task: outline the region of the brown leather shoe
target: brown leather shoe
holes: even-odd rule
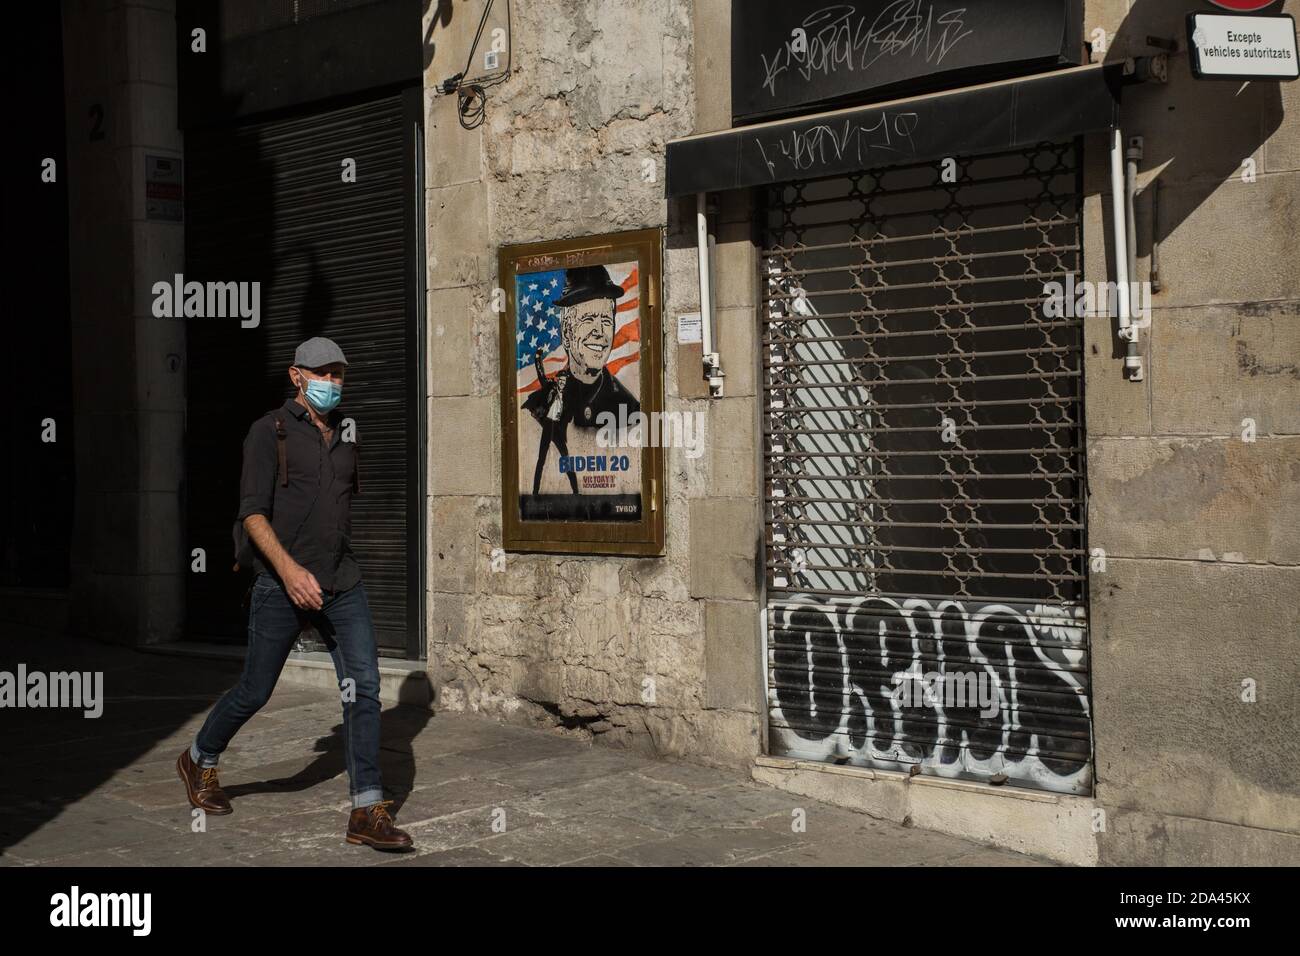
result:
[[[393,801],[383,801],[378,803],[352,810],[349,819],[346,841],[351,844],[365,844],[379,850],[391,851],[410,849],[413,845],[412,838],[404,831],[396,827],[387,808]]]
[[[188,798],[192,807],[201,809],[208,813],[220,815],[232,813],[233,809],[228,798],[219,785],[216,767],[205,768],[193,763],[188,745],[177,760],[178,773],[185,784]]]

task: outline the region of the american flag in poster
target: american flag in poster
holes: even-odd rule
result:
[[[565,269],[522,274],[516,277],[516,350],[517,390],[521,396],[539,388],[533,356],[539,347],[544,349],[543,365],[548,376],[553,376],[567,364],[567,358],[562,341],[560,323],[560,308],[553,302],[563,294],[565,283]],[[614,338],[606,365],[608,370],[631,388],[634,393],[638,392],[636,376],[640,354],[639,297],[637,264],[633,262],[605,266],[611,279],[623,289],[623,294],[616,302]]]

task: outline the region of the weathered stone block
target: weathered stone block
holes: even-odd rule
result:
[[[459,122],[457,97],[453,96],[433,96],[431,90],[425,89],[426,118],[425,147],[426,188],[432,189],[476,181],[482,177],[483,156],[482,141],[482,127],[471,130],[464,129]]]
[[[758,594],[761,544],[758,504],[755,500],[715,498],[690,501],[690,536],[691,596],[736,600],[752,600]]]
[[[184,227],[178,223],[145,220],[146,184],[145,156],[160,154],[180,159],[180,152],[146,147],[134,147],[124,152],[130,156],[132,200],[135,217],[130,224],[132,243],[130,258],[133,271],[133,312],[135,316],[148,318],[155,323],[178,326],[184,335],[185,319],[161,319],[153,317],[153,308],[156,297],[153,291],[154,284],[163,280],[170,286],[176,273],[184,273]],[[231,318],[231,322],[238,328],[239,318]]]
[[[1097,856],[1097,838],[1092,829],[1094,802],[1089,798],[1018,791],[979,784],[930,777],[918,778],[906,784],[911,820],[916,827],[947,833],[1074,865],[1095,865]]]
[[[470,345],[475,319],[475,295],[472,287],[461,286],[442,289],[431,289],[428,294],[429,366],[428,370],[430,394],[434,396],[464,396],[472,393],[471,373],[473,358]]]
[[[499,494],[496,454],[498,408],[496,397],[448,397],[431,399],[429,426],[429,469],[431,493],[435,495],[488,495]]]
[[[753,497],[757,491],[757,465],[755,448],[757,439],[756,399],[736,397],[710,401],[708,408],[708,423],[704,437],[710,459],[711,482],[710,489],[714,495],[726,497]]]
[[[1155,380],[1152,397],[1153,428],[1158,433],[1241,434],[1244,418],[1254,420],[1258,434],[1275,433],[1300,434],[1300,283],[1291,302],[1262,302],[1233,306],[1158,311],[1150,331]]]
[[[1107,830],[1098,834],[1099,862],[1103,865],[1162,867],[1211,866],[1215,867],[1294,866],[1300,864],[1300,835],[1275,830],[1227,825],[1219,822],[1116,808],[1108,811]]]
[[[705,707],[760,714],[764,699],[759,631],[759,612],[757,603],[706,601],[704,605],[705,667]]]
[[[731,65],[731,0],[713,0],[713,2],[693,4],[694,68],[695,114],[694,132],[710,132],[731,128],[731,106],[730,87]]]
[[[75,431],[76,450],[79,463],[77,474],[77,494],[80,499],[99,492],[129,492],[139,489],[140,475],[142,422],[135,414],[114,412],[108,413],[80,414],[73,420],[55,419],[55,435],[58,440],[65,441],[72,439]],[[96,510],[104,503],[97,500],[92,507]],[[90,404],[78,403],[78,407],[85,408]]]
[[[427,288],[435,289],[483,282],[496,271],[489,259],[488,213],[487,190],[481,182],[471,182],[427,190]]]
[[[1300,123],[1294,122],[1294,117],[1300,114],[1300,86],[1293,82],[1284,82],[1277,85],[1280,96],[1281,116],[1293,118],[1291,122],[1283,122],[1274,129],[1266,140],[1264,146],[1264,171],[1275,172],[1300,170]]]
[[[117,93],[123,100],[118,109],[124,109],[129,113],[128,144],[167,150],[181,149],[183,139],[178,126],[177,90],[172,79],[170,85],[148,82],[132,82],[118,88]]]
[[[694,730],[687,747],[668,752],[676,754],[689,754],[691,759],[713,765],[745,770],[750,768],[753,760],[761,751],[761,724],[759,715],[741,711],[720,709],[704,711],[691,717]]]
[[[565,667],[562,661],[548,660],[539,661],[535,660],[527,663],[523,679],[518,689],[518,693],[529,701],[551,703],[559,702],[565,698]]]
[[[699,310],[699,279],[694,196],[668,201],[669,218],[663,257],[665,313],[666,321],[671,322],[682,312],[694,312]],[[675,326],[669,331],[675,333]]]
[[[155,573],[142,576],[138,580],[139,594],[142,604],[139,614],[139,631],[133,643],[154,644],[183,640],[185,629],[186,586],[185,574],[189,573],[187,566],[184,573]]]
[[[173,87],[176,83],[176,17],[171,4],[163,4],[156,7],[129,5],[123,8],[124,17],[123,32],[127,45],[126,66],[128,80]],[[78,11],[79,17],[85,11]]]
[[[709,391],[707,383],[703,376],[703,344],[676,345],[675,354],[677,397],[684,399],[703,399],[708,397]],[[728,371],[726,387],[730,386],[730,375]]]
[[[445,644],[454,644],[461,645],[469,643],[470,625],[468,599],[464,594],[433,592],[428,597],[428,638],[430,645]],[[430,651],[429,656],[433,658],[434,652]]]
[[[184,478],[185,426],[183,411],[151,411],[141,413],[138,424],[142,438],[139,461],[141,490],[165,493],[175,496]]]
[[[1300,291],[1300,230],[1294,229],[1296,195],[1300,187],[1300,172],[1260,176],[1255,183],[1243,183],[1238,176],[1209,190],[1205,183],[1171,184],[1161,191],[1162,231],[1179,225],[1160,242],[1161,276],[1167,287],[1157,299],[1156,307],[1295,299]]]
[[[735,223],[721,225],[714,248],[713,262],[715,289],[715,308],[720,309],[742,306],[755,307],[758,281],[758,264],[757,247],[753,242],[750,223]]]
[[[184,539],[185,522],[181,512],[181,501],[178,492],[173,491],[141,492],[138,497],[140,545],[140,571],[147,574],[190,574],[191,548],[207,545],[207,573],[224,574],[229,568],[231,559],[229,538],[216,542],[197,542],[191,546]]]
[[[786,791],[857,811],[879,819],[902,823],[909,813],[908,788],[902,784],[877,782],[870,771],[850,773],[827,772],[821,769],[804,769],[795,761],[783,762],[761,760],[753,766],[752,775],[754,780]]]
[[[86,496],[90,522],[90,537],[73,542],[73,551],[84,549],[90,553],[95,571],[105,574],[142,574],[147,557],[142,550],[144,546],[139,524],[142,512],[141,493],[132,491],[94,493]]]
[[[184,416],[186,409],[185,378],[186,333],[183,323],[150,317],[133,319],[136,329],[136,379],[134,393],[134,405],[141,415],[153,413],[171,416]],[[286,366],[292,358],[289,354],[284,362]]]
[[[724,395],[728,397],[746,397],[755,395],[755,383],[759,335],[755,308],[751,307],[718,309],[715,315],[718,331],[720,356],[725,374]]]
[[[1101,439],[1089,444],[1090,546],[1104,548],[1110,556],[1226,559],[1241,562],[1300,564],[1300,438],[1287,436],[1248,443],[1235,439]]]
[[[475,498],[460,496],[441,496],[432,499],[429,534],[428,580],[432,592],[474,593],[476,580],[476,566],[479,559],[480,542],[477,533],[477,521],[475,513]]]
[[[1300,629],[1300,569],[1175,561],[1115,559],[1092,580],[1092,670],[1098,800],[1107,806],[1300,833],[1300,700],[1294,692],[1300,675],[1294,644]],[[1244,681],[1255,681],[1256,703],[1242,702]]]

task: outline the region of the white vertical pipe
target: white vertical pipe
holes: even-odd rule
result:
[[[709,249],[709,237],[706,207],[707,193],[696,193],[697,240],[702,338],[703,351],[707,362],[709,354],[713,352],[713,303]]]
[[[1123,134],[1117,127],[1113,132],[1110,154],[1112,205],[1112,215],[1118,307],[1121,338],[1127,338],[1131,320],[1131,306],[1129,298],[1129,286],[1126,187],[1124,167]]]
[[[1125,171],[1125,157],[1122,131],[1117,127],[1113,132],[1110,153],[1113,234],[1115,258],[1117,308],[1120,328],[1119,335],[1126,344],[1125,368],[1129,370],[1130,381],[1141,381],[1143,374],[1141,357],[1138,352],[1137,330],[1132,321],[1132,305],[1130,297],[1129,240],[1131,199],[1128,192],[1128,183]]]

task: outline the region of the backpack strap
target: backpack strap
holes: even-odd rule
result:
[[[286,433],[283,421],[278,415],[274,421],[277,439],[277,459],[280,476],[280,483],[282,487],[288,487],[288,479],[286,455]]]

